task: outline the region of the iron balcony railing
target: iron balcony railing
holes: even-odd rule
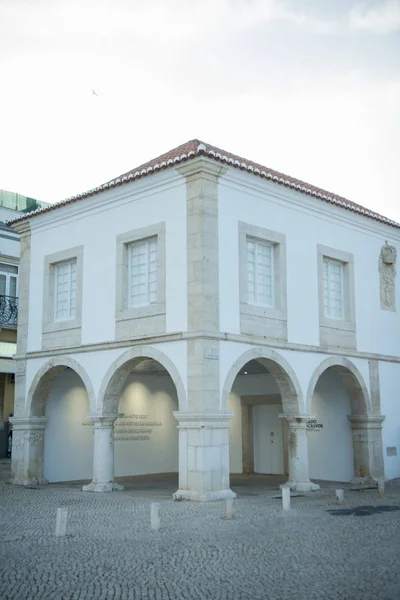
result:
[[[18,314],[18,297],[10,296],[0,295],[0,326],[2,325],[17,326]]]

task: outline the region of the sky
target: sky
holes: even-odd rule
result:
[[[52,203],[97,186],[194,137],[343,196],[400,222],[399,174],[400,170],[400,0],[69,0],[0,0],[0,187]]]

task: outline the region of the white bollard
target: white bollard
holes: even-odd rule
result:
[[[233,500],[232,498],[228,498],[227,500],[226,498],[226,512],[225,517],[227,520],[231,520],[232,519],[233,511]]]
[[[384,497],[385,489],[385,482],[383,478],[382,478],[378,480],[378,494],[380,498],[382,498]]]
[[[159,506],[159,503],[151,503],[151,530],[158,530],[160,527]]]
[[[290,510],[290,505],[291,499],[290,488],[288,487],[282,487],[282,508],[285,512],[286,511]]]
[[[66,535],[67,519],[68,509],[66,508],[58,508],[57,510],[56,527],[56,531],[55,533],[56,537],[62,537]]]
[[[336,489],[335,492],[337,503],[343,503],[344,501],[344,489]]]

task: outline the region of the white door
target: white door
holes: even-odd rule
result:
[[[282,405],[255,405],[253,408],[253,425],[254,447],[254,469],[256,473],[265,474],[284,474],[283,434],[281,418],[280,420],[279,416],[282,412]]]

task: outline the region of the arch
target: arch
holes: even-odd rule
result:
[[[130,349],[119,357],[112,363],[102,381],[98,398],[98,410],[106,412],[118,412],[119,397],[124,384],[134,365],[142,360],[150,358],[160,363],[168,372],[175,385],[178,398],[179,411],[185,410],[187,405],[185,388],[181,377],[174,363],[163,353],[157,349],[147,346],[138,346]]]
[[[297,377],[293,369],[285,359],[272,349],[258,347],[250,349],[237,358],[226,377],[222,393],[222,410],[229,410],[229,400],[234,381],[240,370],[251,360],[257,360],[262,363],[275,378],[277,382],[281,395],[283,412],[287,414],[302,414],[303,401],[301,388]]]
[[[346,390],[349,395],[351,410],[352,415],[367,415],[371,413],[371,405],[369,393],[363,378],[356,366],[349,360],[343,357],[331,357],[326,359],[317,367],[312,376],[308,388],[306,402],[307,411],[311,412],[312,401],[315,389],[319,379],[327,369],[334,369],[339,375]]]
[[[95,411],[96,399],[91,381],[86,371],[77,361],[67,356],[60,356],[50,360],[42,366],[36,374],[29,389],[27,401],[27,412],[29,416],[44,416],[46,402],[51,385],[56,377],[67,368],[69,368],[76,372],[84,383],[88,396],[90,409]]]

